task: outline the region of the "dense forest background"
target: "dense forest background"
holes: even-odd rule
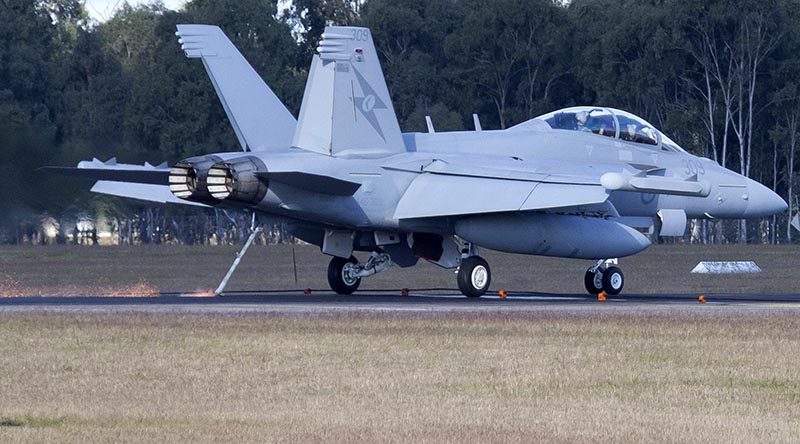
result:
[[[471,128],[471,113],[479,113],[484,129],[503,128],[564,106],[592,104],[624,109],[646,118],[691,152],[711,158],[772,188],[791,203],[790,212],[765,220],[728,223],[692,223],[684,242],[792,242],[789,217],[797,211],[797,147],[800,129],[800,0],[571,0],[355,0],[191,0],[179,11],[168,10],[158,1],[137,8],[123,3],[109,20],[100,24],[90,20],[81,0],[0,0],[0,243],[92,242],[97,228],[114,233],[110,241],[122,243],[175,242],[187,243],[236,242],[247,233],[247,216],[191,208],[154,206],[89,194],[90,183],[43,174],[36,169],[45,165],[73,165],[83,159],[116,157],[122,162],[156,164],[214,151],[237,150],[236,139],[200,62],[184,58],[174,33],[177,23],[218,24],[295,115],[299,108],[311,56],[325,24],[353,24],[371,27],[403,131],[425,131],[425,116],[430,114],[438,131]],[[274,226],[268,240],[286,239],[279,226]]]

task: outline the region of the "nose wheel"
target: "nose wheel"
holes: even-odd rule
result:
[[[620,293],[624,286],[624,276],[621,269],[615,266],[608,266],[607,261],[603,260],[588,269],[585,275],[584,281],[587,291],[591,294],[599,294],[601,291],[608,295],[616,295]]]

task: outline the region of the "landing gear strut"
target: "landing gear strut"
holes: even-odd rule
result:
[[[604,260],[604,259],[599,261],[587,270],[584,280],[585,286],[587,290],[590,294],[599,294],[601,291],[608,295],[617,295],[622,291],[624,284],[624,276],[620,268],[611,265],[617,265],[617,259]]]

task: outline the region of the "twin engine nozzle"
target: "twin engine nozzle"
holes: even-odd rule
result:
[[[268,189],[268,181],[265,177],[259,178],[258,173],[266,173],[267,169],[264,163],[259,159],[253,156],[245,156],[232,159],[226,161],[215,155],[210,155],[190,158],[180,161],[171,168],[169,178],[170,191],[177,197],[187,200],[212,205],[225,201],[230,201],[253,204],[259,203],[264,197]]]

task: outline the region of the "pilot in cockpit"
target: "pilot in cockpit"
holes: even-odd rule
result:
[[[578,122],[578,129],[581,131],[593,132],[591,133],[612,137],[616,135],[615,127],[613,118],[610,114],[602,113],[603,112],[593,115],[584,111],[580,111],[576,115]]]
[[[586,126],[587,121],[588,117],[588,113],[585,111],[581,111],[577,113],[576,112],[575,117],[577,121],[577,130],[582,131],[586,131],[588,132],[592,130]]]
[[[616,127],[613,115],[602,109],[597,108],[589,110],[587,109],[579,110],[567,110],[555,113],[550,117],[544,119],[552,128],[586,132],[597,134],[610,137],[615,137],[616,133]]]
[[[560,112],[553,115],[552,120],[551,127],[558,129],[573,130],[579,130],[578,119],[575,113],[565,112]],[[585,123],[585,112],[583,120]]]

